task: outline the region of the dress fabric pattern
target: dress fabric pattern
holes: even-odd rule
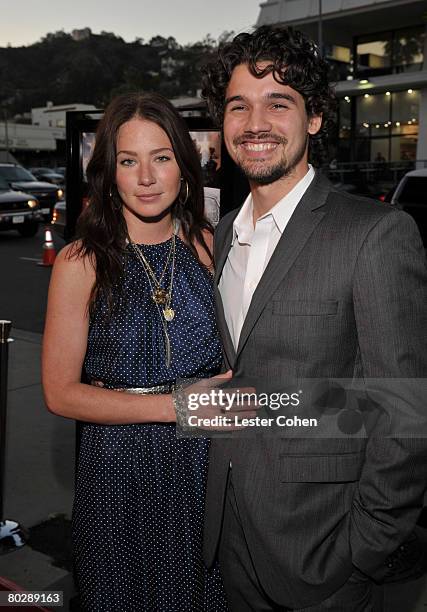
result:
[[[218,569],[206,570],[202,560],[202,532],[209,443],[207,439],[177,438],[175,423],[154,423],[108,426],[84,423],[82,427],[73,514],[73,545],[76,573],[83,610],[102,612],[220,612],[228,610]],[[152,387],[191,377],[208,377],[217,373],[221,362],[221,349],[215,323],[211,276],[196,260],[186,245],[176,237],[176,256],[172,303],[176,315],[168,325],[172,354],[170,368],[166,366],[163,329],[157,306],[153,301],[146,273],[131,247],[126,248],[124,280],[114,293],[115,310],[110,318],[105,318],[106,306],[104,299],[98,299],[90,324],[87,351],[84,364],[87,378],[101,382],[108,388]],[[139,245],[159,278],[171,245],[170,240],[156,245]]]

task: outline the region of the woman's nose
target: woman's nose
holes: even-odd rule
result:
[[[138,177],[138,181],[140,184],[147,185],[147,186],[152,184],[156,182],[155,176],[150,165],[146,164],[140,166],[139,176]]]

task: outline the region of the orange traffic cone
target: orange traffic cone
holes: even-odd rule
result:
[[[45,235],[43,247],[43,258],[41,262],[38,262],[38,265],[49,267],[53,265],[56,257],[56,253],[52,237],[52,231],[47,227],[45,227]]]

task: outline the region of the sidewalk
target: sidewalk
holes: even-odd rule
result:
[[[6,469],[5,517],[19,522],[24,528],[32,528],[59,515],[58,524],[68,525],[61,515],[68,519],[71,515],[74,473],[74,422],[49,414],[44,405],[40,381],[40,361],[41,335],[34,333],[13,329],[11,335],[16,341],[9,346],[8,439]],[[39,552],[29,545],[0,557],[0,576],[8,579],[29,590],[64,590],[64,612],[69,610],[69,600],[74,594],[72,577],[68,570],[53,564],[58,562],[57,556]],[[375,612],[427,612],[427,576],[417,581],[377,589],[376,594],[377,603]],[[34,547],[48,551],[61,545],[64,534],[53,528],[44,530],[42,525],[38,530],[31,530],[38,533],[38,540],[48,539],[45,547],[35,546],[36,537],[31,540]],[[55,519],[49,523],[55,525]]]
[[[40,366],[41,334],[13,329],[11,335],[15,341],[9,345],[9,368],[5,497],[4,502],[5,517],[18,522],[27,530],[58,515],[65,515],[66,519],[71,517],[74,471],[74,422],[50,414],[45,407],[40,382]],[[73,592],[72,577],[68,571],[52,564],[53,559],[49,556],[27,546],[0,557],[0,575],[29,590],[64,590],[64,610],[68,610],[68,601]],[[50,546],[55,544],[51,529],[49,534]]]

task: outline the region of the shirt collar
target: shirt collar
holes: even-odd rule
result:
[[[306,174],[294,187],[291,191],[274,205],[272,209],[260,217],[257,222],[271,216],[279,232],[283,233],[290,217],[316,174],[313,168],[309,163],[309,168]],[[246,244],[250,245],[254,230],[253,223],[253,203],[251,194],[249,194],[234,221],[233,226],[232,246],[237,238],[241,244]]]

